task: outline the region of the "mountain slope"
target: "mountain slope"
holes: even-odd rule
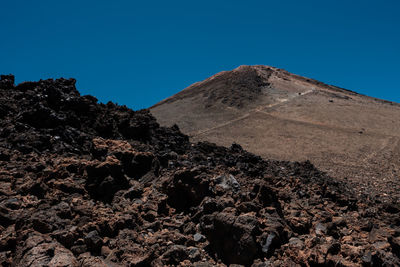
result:
[[[351,188],[315,168],[310,162],[283,162],[263,159],[244,150],[237,144],[225,148],[206,142],[193,144],[175,127],[169,128],[161,127],[147,110],[136,111],[111,103],[99,104],[94,96],[81,96],[75,87],[73,79],[44,80],[14,85],[14,76],[1,76],[0,83],[0,266],[74,266],[228,266],[235,263],[247,266],[400,266],[400,220],[398,216],[400,206],[395,203],[381,203],[367,195],[357,198]]]
[[[336,177],[349,180],[360,192],[367,192],[385,197],[385,195],[397,196],[400,188],[398,175],[400,170],[400,105],[358,94],[354,92],[289,73],[283,70],[266,66],[241,66],[234,70],[219,73],[201,82],[196,83],[179,93],[151,107],[151,112],[162,125],[171,125],[176,123],[182,131],[190,136],[193,141],[208,141],[227,146],[234,142],[241,144],[244,148],[265,158],[300,161],[310,160],[321,169]],[[371,190],[371,185],[377,183],[376,190]]]

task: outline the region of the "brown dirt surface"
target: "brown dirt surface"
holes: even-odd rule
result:
[[[93,96],[81,96],[75,88],[75,79],[44,80],[14,85],[14,76],[2,75],[0,82],[0,262],[2,266],[252,266],[400,266],[400,220],[398,214],[400,207],[395,203],[377,202],[364,195],[358,196],[348,184],[337,180],[318,170],[309,161],[297,162],[266,160],[248,152],[235,143],[227,149],[208,142],[190,143],[188,136],[182,134],[176,126],[169,128],[161,127],[147,110],[135,111],[111,103],[99,104]]]
[[[183,133],[188,134],[192,141],[207,141],[226,146],[235,142],[241,144],[243,148],[266,159],[297,161],[309,160],[321,170],[352,185],[358,194],[364,194],[377,201],[389,202],[393,201],[398,202],[400,194],[400,119],[400,104],[369,97],[347,90],[289,73],[281,69],[265,66],[241,66],[235,70],[222,72],[204,81],[196,83],[179,93],[153,106],[151,112],[163,126],[177,124]],[[236,80],[243,81],[239,86]]]

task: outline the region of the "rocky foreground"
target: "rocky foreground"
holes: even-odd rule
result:
[[[0,83],[0,260],[2,266],[212,266],[297,266],[400,266],[400,220],[398,203],[392,203],[355,195],[346,184],[336,181],[318,170],[310,163],[267,161],[245,151],[236,143],[227,149],[208,143],[191,144],[177,127],[161,128],[147,110],[135,111],[111,103],[99,104],[94,96],[81,96],[75,88],[75,80],[60,79],[21,83],[15,87],[13,75],[2,75]]]

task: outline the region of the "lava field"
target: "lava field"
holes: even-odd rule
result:
[[[188,137],[180,132],[178,127],[161,127],[148,110],[135,111],[112,103],[102,104],[93,96],[81,96],[75,87],[75,79],[42,80],[15,85],[13,75],[1,75],[0,87],[0,261],[3,266],[268,266],[400,266],[400,208],[398,203],[373,201],[367,196],[356,195],[348,184],[330,177],[317,169],[309,162],[295,162],[266,160],[245,151],[238,143],[226,148],[208,142],[190,143]]]

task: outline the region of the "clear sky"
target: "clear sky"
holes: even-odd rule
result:
[[[0,11],[0,73],[15,73],[17,82],[49,78],[72,77],[77,79],[77,87],[84,94],[92,94],[104,103],[110,100],[136,109],[148,107],[196,82],[204,79],[220,71],[233,69],[240,65],[262,64],[283,68],[291,72],[379,98],[400,102],[400,0],[339,0],[245,1],[241,0],[211,1],[123,1],[56,0],[16,1],[2,1]]]

